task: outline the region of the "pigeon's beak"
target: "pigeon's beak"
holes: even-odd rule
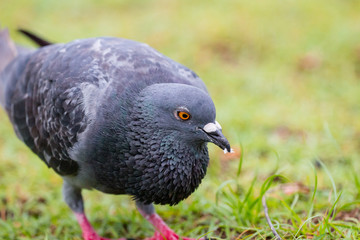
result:
[[[220,125],[216,120],[215,123],[209,123],[205,125],[202,129],[207,135],[210,142],[214,143],[226,152],[231,152],[231,149],[230,144],[223,134],[222,131],[222,129]]]

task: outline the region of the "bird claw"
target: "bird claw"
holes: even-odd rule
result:
[[[128,239],[123,238],[117,239],[112,239],[100,237],[96,232],[87,232],[83,234],[83,239],[86,240],[130,240]]]
[[[153,236],[154,237],[147,238],[143,240],[206,240],[206,238],[195,239],[193,238],[180,237],[170,228],[165,223],[160,216],[155,213],[148,215],[142,213],[149,222],[153,225],[156,230]]]
[[[178,235],[171,231],[168,231],[163,234],[161,234],[161,233],[157,231],[155,232],[153,237],[147,238],[144,240],[177,240],[179,239]]]
[[[143,239],[146,240],[207,240],[207,238],[193,239],[195,238],[179,237],[175,232],[169,231],[162,234],[159,232],[155,232],[154,236],[149,238]]]

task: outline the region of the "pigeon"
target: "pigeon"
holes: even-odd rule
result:
[[[0,32],[0,103],[7,113],[16,134],[46,165],[62,177],[64,201],[74,213],[82,231],[82,235],[85,240],[106,240],[96,233],[85,214],[81,189],[96,190],[109,194],[126,194],[132,197],[139,212],[154,226],[155,234],[147,240],[176,240],[180,238],[162,219],[155,211],[153,204],[174,205],[185,199],[196,190],[206,173],[209,161],[207,143],[214,143],[226,152],[231,152],[230,145],[216,119],[215,107],[204,83],[193,71],[163,55],[146,44],[126,39],[111,37],[99,37],[77,40],[67,43],[52,44],[27,31],[21,31],[41,46],[35,50],[17,46],[11,39],[6,28]]]

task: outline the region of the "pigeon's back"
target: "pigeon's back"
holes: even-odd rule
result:
[[[1,102],[8,114],[18,136],[49,166],[61,175],[75,175],[78,171],[77,157],[71,151],[84,135],[91,130],[98,129],[101,124],[105,126],[104,119],[109,120],[116,112],[124,117],[124,122],[127,113],[138,93],[147,86],[157,83],[181,83],[196,86],[206,91],[205,85],[192,71],[159,53],[145,44],[118,38],[94,38],[74,41],[66,44],[56,44],[43,47],[37,50],[16,55],[1,73]]]

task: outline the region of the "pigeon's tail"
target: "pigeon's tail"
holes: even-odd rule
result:
[[[43,39],[36,35],[28,31],[23,29],[19,29],[18,31],[23,34],[29,38],[34,42],[41,47],[49,45],[53,44],[52,43],[48,41]]]
[[[17,49],[14,43],[11,39],[9,35],[8,29],[0,29],[0,104],[4,106],[5,98],[5,78],[1,75],[4,75],[2,73],[3,71],[6,67],[17,55],[18,54]]]
[[[0,30],[0,74],[4,69],[17,55],[17,49],[14,43],[11,39],[9,35],[8,29],[2,29],[4,30]]]

